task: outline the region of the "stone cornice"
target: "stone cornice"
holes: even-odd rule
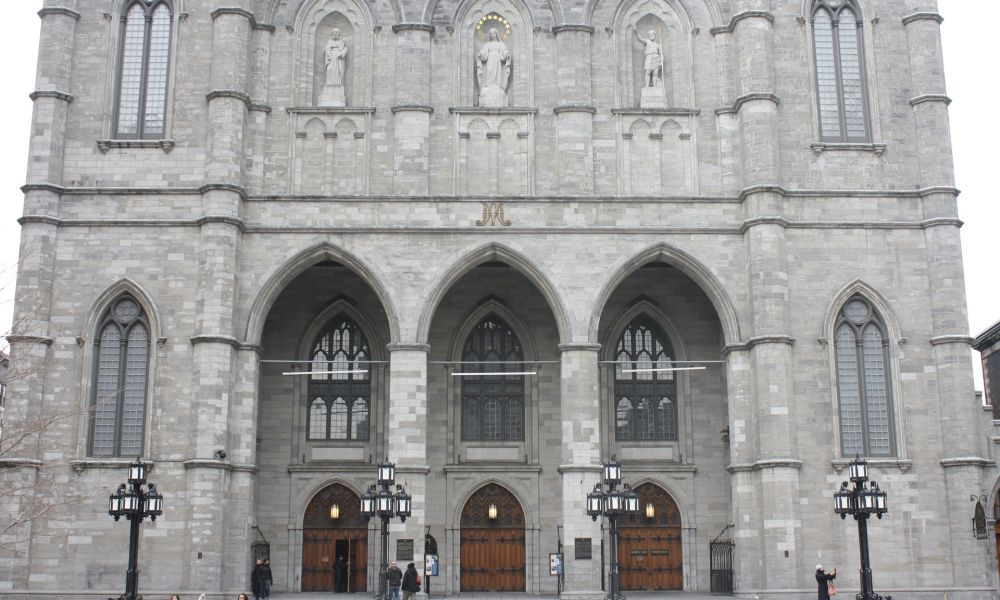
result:
[[[40,18],[50,15],[58,15],[67,16],[77,21],[81,18],[81,14],[77,11],[67,7],[45,7],[38,11],[37,14]]]
[[[780,334],[772,334],[770,335],[755,336],[746,341],[746,345],[748,349],[752,349],[757,346],[761,345],[778,344],[794,346],[796,338],[790,335]]]
[[[598,352],[603,348],[602,344],[585,342],[572,342],[568,343],[562,343],[558,344],[557,348],[560,353],[569,352]]]
[[[348,115],[357,114],[373,114],[377,111],[375,107],[357,107],[353,106],[343,107],[286,107],[286,112],[290,114],[344,114]]]
[[[773,23],[775,19],[774,15],[768,11],[761,11],[745,11],[734,15],[728,25],[712,28],[711,27],[710,32],[713,36],[725,33],[733,33],[737,24],[743,20],[753,18],[763,18]]]
[[[957,218],[941,217],[937,217],[924,220],[920,224],[921,228],[927,229],[939,226],[948,226],[961,228],[964,224],[964,222]]]
[[[231,192],[239,195],[243,199],[247,198],[245,188],[239,185],[228,183],[223,183],[213,182],[204,184],[197,188],[198,194],[203,194],[214,191],[222,191]]]
[[[996,463],[992,460],[980,457],[972,456],[967,457],[957,457],[947,458],[940,460],[940,463],[943,468],[970,467],[991,467],[996,466]]]
[[[918,12],[903,17],[901,21],[904,26],[917,21],[928,20],[941,24],[944,19],[939,13],[931,12]]]
[[[567,103],[554,107],[553,112],[557,115],[564,113],[580,112],[585,113],[596,114],[597,110],[593,105],[583,104]]]
[[[603,470],[603,465],[597,464],[562,464],[557,467],[557,472],[561,474],[570,473],[595,473],[600,474]]]
[[[470,462],[471,463],[453,464],[445,465],[443,469],[444,473],[477,473],[484,472],[503,473],[507,472],[528,473],[535,473],[543,471],[540,466],[522,463],[508,462],[492,462],[488,463]]]
[[[430,344],[416,343],[390,343],[385,346],[390,353],[400,351],[415,351],[429,353],[431,349]]]
[[[271,107],[265,104],[255,103],[247,93],[238,90],[224,89],[211,90],[206,95],[206,100],[209,102],[216,99],[223,98],[233,98],[242,101],[248,110],[269,113],[273,110]]]
[[[194,458],[182,462],[185,469],[215,469],[229,471],[256,473],[258,469],[256,465],[242,465],[223,460]]]
[[[951,334],[949,335],[943,335],[930,338],[929,343],[933,346],[949,344],[955,344],[966,345],[971,347],[975,341],[973,337],[967,335],[955,334]]]
[[[236,338],[231,336],[209,335],[202,334],[190,337],[190,343],[193,345],[197,345],[210,343],[227,345],[237,349],[241,348],[241,343]]]
[[[100,139],[95,142],[101,154],[106,154],[112,149],[161,149],[165,154],[169,154],[175,147],[175,141],[170,139],[143,140],[139,139],[120,140],[118,139]]]
[[[41,469],[44,464],[41,460],[26,458],[8,457],[0,458],[0,468],[8,469],[17,468],[28,468]]]
[[[70,93],[54,90],[35,90],[29,94],[29,98],[33,101],[42,98],[52,98],[64,101],[68,103],[73,102],[74,98]]]
[[[786,468],[797,469],[801,469],[802,465],[802,461],[794,458],[779,458],[777,459],[764,459],[749,463],[731,464],[725,468],[731,473],[739,472],[758,471],[765,469]]]
[[[920,104],[931,102],[935,102],[944,103],[947,107],[953,101],[947,95],[941,94],[924,94],[910,99],[909,104],[914,107]]]
[[[871,152],[876,156],[881,157],[887,149],[887,145],[883,143],[862,143],[816,142],[810,144],[810,148],[817,156],[827,151],[843,151],[866,152]]]
[[[539,109],[532,107],[449,107],[449,113],[454,114],[473,114],[496,115],[503,115],[508,114],[519,115],[536,114]]]
[[[87,458],[70,460],[69,463],[72,469],[78,474],[87,469],[124,469],[135,460],[132,458],[97,458],[89,457]],[[155,466],[156,462],[148,459],[143,459],[142,463],[147,464],[151,473]]]
[[[401,104],[390,107],[390,111],[394,114],[401,112],[422,112],[430,114],[434,113],[434,106],[422,104]]]
[[[616,115],[631,116],[695,116],[700,114],[700,109],[688,108],[626,108],[612,108],[611,113]]]
[[[246,9],[239,7],[221,7],[214,10],[210,13],[212,19],[214,20],[223,15],[235,15],[242,16],[250,21],[251,27],[255,29],[267,31],[272,33],[276,30],[275,26],[258,23],[254,14]]]
[[[583,24],[570,24],[566,24],[556,25],[551,28],[552,33],[555,35],[565,32],[580,32],[592,35],[596,29],[592,26]]]
[[[787,228],[790,226],[790,222],[783,217],[777,216],[761,216],[748,219],[744,221],[741,227],[741,232],[744,233],[755,226],[766,225],[777,225],[783,228]]]
[[[21,343],[30,343],[39,344],[47,346],[51,346],[54,341],[52,337],[44,336],[18,335],[13,334],[15,335],[7,335],[6,339],[11,345]]]
[[[872,458],[870,457],[865,459],[870,468],[884,469],[895,468],[902,472],[906,472],[912,469],[913,464],[912,460],[901,458]],[[832,460],[831,465],[838,474],[848,467],[852,460],[845,458]]]
[[[433,34],[436,29],[434,25],[423,23],[417,23],[400,23],[392,25],[391,30],[395,33],[410,31],[419,31]]]
[[[775,94],[767,92],[756,92],[742,95],[737,98],[732,106],[720,108],[715,110],[716,115],[729,114],[735,114],[739,112],[743,104],[754,101],[758,101],[762,100],[771,102],[776,106],[780,106],[780,98]]]

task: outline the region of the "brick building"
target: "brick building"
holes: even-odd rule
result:
[[[358,516],[358,500],[387,456],[414,500],[414,516],[391,527],[390,556],[421,562],[430,539],[441,562],[434,593],[499,589],[554,594],[548,554],[565,552],[565,596],[600,598],[609,544],[606,530],[583,510],[604,461],[616,456],[650,513],[624,521],[620,548],[624,589],[711,590],[710,542],[720,535],[733,540],[735,592],[767,599],[815,593],[814,564],[839,565],[842,590],[858,586],[856,529],[834,516],[832,498],[852,457],[862,455],[889,498],[890,514],[870,525],[876,590],[907,598],[993,599],[997,588],[995,542],[971,536],[969,495],[996,494],[990,419],[975,401],[936,0],[48,0],[44,1],[14,320],[27,325],[11,339],[11,366],[40,374],[10,383],[7,419],[27,423],[56,411],[74,415],[47,428],[1,475],[44,482],[66,503],[7,535],[19,552],[0,554],[0,596],[99,598],[120,594],[128,528],[106,516],[106,496],[124,479],[124,465],[141,454],[166,500],[163,518],[142,527],[143,593],[201,593],[222,598],[247,589],[253,541],[268,539],[276,590],[330,590],[335,557],[351,559],[351,590],[372,590],[378,573],[378,531]],[[37,499],[21,493],[0,507],[8,518]]]

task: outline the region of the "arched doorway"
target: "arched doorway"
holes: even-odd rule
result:
[[[525,591],[525,521],[522,507],[510,491],[497,484],[487,484],[474,493],[463,509],[461,520],[461,591]]]
[[[619,518],[619,559],[620,585],[622,590],[681,590],[683,586],[681,535],[681,520],[679,510],[674,500],[665,490],[651,483],[644,483],[634,489],[639,498],[639,513],[635,515],[625,515]]]
[[[336,591],[336,583],[334,575],[334,564],[341,556],[346,560],[348,576],[341,590],[346,592],[363,591],[367,590],[367,528],[360,514],[360,497],[344,485],[335,483],[328,486],[315,495],[306,509],[303,522],[303,540],[302,591]]]

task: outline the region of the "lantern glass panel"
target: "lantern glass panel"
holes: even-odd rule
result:
[[[373,495],[369,492],[367,492],[361,496],[361,512],[362,516],[369,517],[375,515],[375,503]]]
[[[597,491],[587,494],[587,513],[591,516],[597,516],[601,514],[602,508],[602,494]]]
[[[396,513],[401,517],[408,517],[411,515],[412,501],[412,497],[408,494],[404,492],[399,492],[396,500],[397,508]]]
[[[145,463],[139,462],[129,464],[128,475],[128,480],[132,483],[145,483],[148,471],[148,467]]]
[[[623,496],[618,492],[611,492],[606,497],[606,503],[607,512],[612,513],[618,513],[622,511],[623,507]]]
[[[395,480],[395,467],[393,463],[382,463],[378,469],[378,483],[381,485],[393,485]]]
[[[621,465],[613,459],[604,466],[604,478],[606,482],[616,484],[621,481]]]
[[[384,493],[380,493],[377,499],[377,510],[380,515],[387,515],[391,516],[394,511],[393,501],[393,497],[386,492]]]
[[[639,510],[639,500],[637,494],[630,492],[625,495],[624,500],[624,506],[625,512],[630,513],[637,513]]]
[[[868,471],[866,461],[856,460],[850,463],[850,476],[853,481],[862,481],[868,479]]]

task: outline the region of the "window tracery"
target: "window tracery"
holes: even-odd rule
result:
[[[489,315],[478,324],[467,337],[462,353],[463,371],[470,373],[495,373],[463,376],[461,384],[462,436],[463,441],[520,441],[524,439],[524,375],[509,376],[498,373],[522,371],[523,353],[520,342],[511,327],[496,315]]]
[[[369,407],[371,395],[368,362],[371,356],[368,341],[359,326],[347,315],[342,314],[333,318],[316,339],[309,354],[313,373],[309,377],[309,404],[308,440],[369,440]]]
[[[663,332],[648,316],[640,315],[625,328],[618,340],[615,353],[615,379],[614,386],[616,413],[616,439],[625,441],[656,440],[676,441],[678,437],[677,416],[677,386],[673,372],[653,370],[672,366],[673,351],[669,341]]]
[[[171,46],[172,11],[169,3],[164,0],[155,1],[137,0],[126,5],[122,18],[122,22],[114,128],[116,139],[160,139],[165,136],[166,104]]]
[[[821,140],[836,142],[870,142],[870,129],[864,71],[863,48],[863,21],[858,10],[850,0],[821,0],[815,4],[812,17],[814,54]]]

